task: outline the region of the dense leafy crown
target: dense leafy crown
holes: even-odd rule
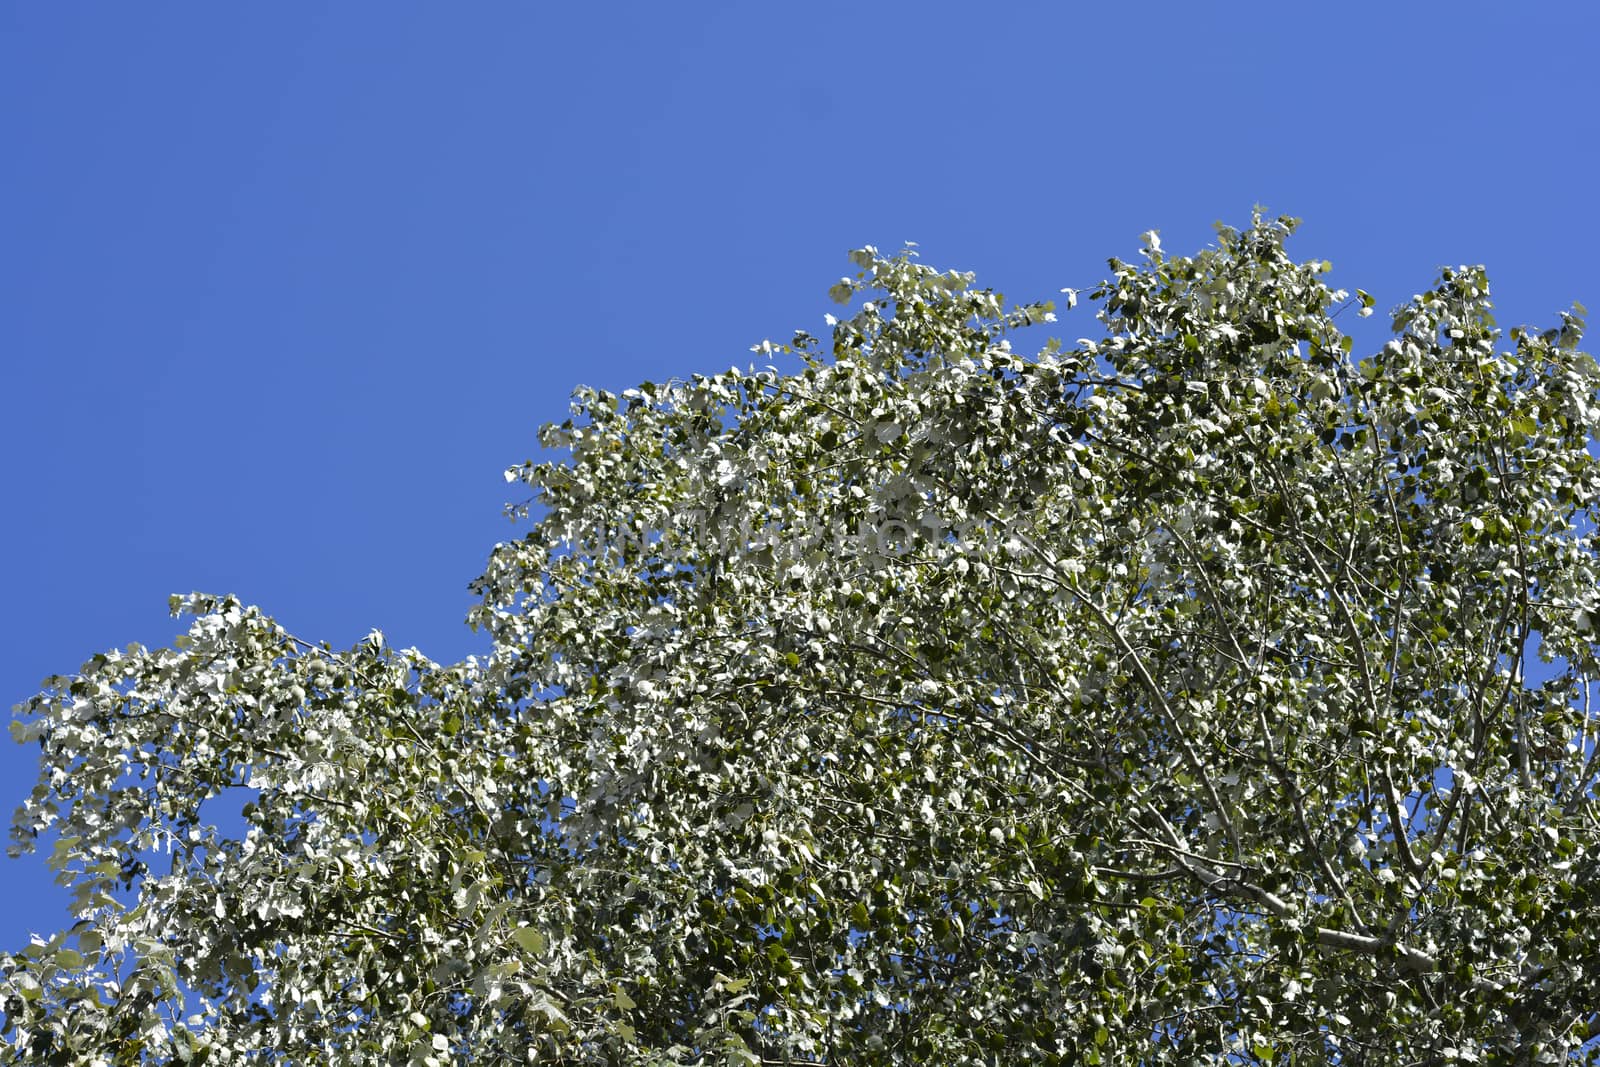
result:
[[[573,418],[540,434],[561,458],[508,472],[534,490],[532,532],[493,550],[471,621],[493,636],[492,656],[445,667],[373,637],[345,653],[301,641],[231,597],[177,598],[193,625],[174,648],[101,654],[21,707],[14,732],[42,746],[42,776],[14,824],[20,848],[46,833],[79,922],[0,960],[6,1024],[0,1063],[1338,1063],[1547,1062],[1582,1057],[1600,996],[1595,663],[1598,380],[1573,314],[1550,332],[1496,331],[1482,269],[1454,268],[1395,313],[1393,339],[1359,362],[1336,317],[1370,310],[1283,252],[1293,221],[1258,218],[1193,258],[1168,258],[1155,240],[1091,294],[1102,336],[1019,355],[1009,339],[1052,316],[1048,305],[1010,307],[971,278],[863,249],[835,297],[869,299],[830,338],[763,348],[796,367],[576,394]],[[248,789],[239,833],[216,826],[222,811]]]

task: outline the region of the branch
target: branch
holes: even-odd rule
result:
[[[1200,781],[1236,855],[1243,855],[1239,835],[1229,812],[1224,804],[1207,768],[1196,751],[1179,718],[1150,674],[1144,660],[1133,648],[1111,618],[1067,575],[1063,573],[1059,563],[1032,538],[1020,530],[1011,530],[1013,534],[1041,559],[1055,575],[1056,583],[1068,592],[1091,613],[1112,640],[1120,655],[1130,663],[1140,682],[1160,711],[1166,726],[1178,743],[1182,757],[1190,772]],[[990,512],[989,518],[997,523],[1002,522]]]
[[[1395,953],[1403,969],[1413,973],[1421,974],[1434,973],[1438,968],[1437,961],[1431,956],[1401,943],[1388,941],[1375,937],[1322,927],[1316,927],[1316,939],[1319,946],[1376,957],[1391,949]]]
[[[1378,691],[1360,630],[1348,603],[1314,551],[1310,551],[1297,516],[1290,510],[1290,522],[1296,538],[1306,550],[1306,559],[1314,569],[1345,628],[1355,654],[1361,686],[1371,717],[1372,726],[1376,728],[1382,717],[1378,701]],[[1407,834],[1409,820],[1403,818],[1388,759],[1383,759],[1378,768],[1380,785],[1395,847],[1405,869],[1419,879],[1423,872],[1411,849]],[[1271,473],[1280,493],[1286,497],[1289,491],[1276,467],[1271,467]]]

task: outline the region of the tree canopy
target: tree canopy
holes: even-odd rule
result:
[[[345,652],[299,638],[230,596],[174,597],[190,628],[171,648],[102,653],[19,707],[13,734],[42,748],[39,781],[14,820],[16,849],[53,841],[51,862],[73,894],[73,927],[0,957],[4,1063],[1119,1064],[1405,1064],[1594,1061],[1600,1002],[1600,854],[1595,647],[1600,590],[1594,533],[1600,398],[1578,307],[1548,330],[1496,327],[1483,268],[1455,267],[1394,312],[1392,338],[1362,359],[1342,325],[1371,312],[1373,297],[1330,289],[1325,262],[1296,263],[1284,250],[1295,221],[1257,216],[1193,257],[1167,256],[1155,237],[1083,297],[1098,310],[1092,338],[1020,343],[1055,318],[1051,303],[1012,305],[971,277],[865,248],[832,294],[852,316],[762,351],[787,366],[575,394],[571,419],[539,431],[549,458],[512,467],[527,535],[493,547],[469,621],[492,637],[492,655],[447,666],[373,636]]]

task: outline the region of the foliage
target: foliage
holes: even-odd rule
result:
[[[1332,290],[1283,250],[1294,220],[1257,218],[1193,258],[1168,258],[1156,240],[1094,290],[1102,336],[1019,356],[1010,338],[1053,317],[1049,304],[1012,307],[968,276],[863,249],[836,298],[870,297],[830,338],[758,347],[797,366],[576,395],[573,418],[539,437],[561,457],[507,472],[533,489],[531,533],[494,548],[471,620],[493,637],[493,656],[445,667],[373,637],[345,653],[306,643],[230,597],[174,598],[194,623],[174,649],[101,654],[21,707],[15,734],[42,746],[41,779],[14,824],[20,847],[53,830],[53,863],[76,896],[74,928],[0,960],[8,1023],[0,1063],[1394,1063],[1590,1061],[1600,985],[1595,682],[1597,374],[1572,313],[1547,333],[1496,330],[1483,270],[1454,268],[1395,313],[1393,339],[1359,363],[1335,318],[1374,301]],[[215,812],[244,789],[243,834],[218,829]]]

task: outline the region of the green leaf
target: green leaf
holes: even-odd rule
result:
[[[531,927],[524,926],[516,928],[511,931],[511,937],[523,950],[535,956],[543,954],[546,946],[546,940],[541,932]]]

